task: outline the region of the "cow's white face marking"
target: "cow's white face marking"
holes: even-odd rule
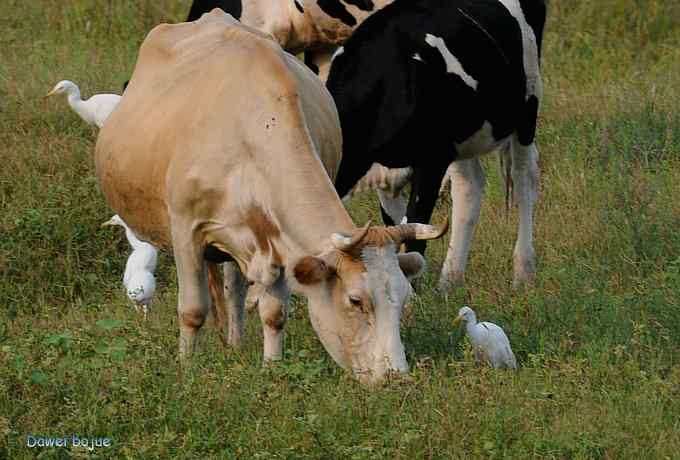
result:
[[[368,345],[372,348],[372,362],[365,368],[380,376],[390,369],[400,371],[408,371],[408,366],[402,342],[400,336],[400,320],[403,307],[411,293],[411,287],[406,277],[399,266],[395,244],[391,244],[380,248],[368,246],[363,249],[361,257],[367,269],[366,277],[369,290],[374,301],[375,329],[374,342]]]
[[[424,62],[420,55],[417,53],[416,53],[411,57],[414,59],[419,61]]]
[[[540,99],[542,95],[542,80],[540,74],[537,40],[534,31],[527,22],[518,0],[498,0],[518,22],[521,31],[523,46],[523,61],[525,72],[527,79],[527,98],[532,95],[536,96]]]
[[[437,48],[442,55],[446,64],[446,69],[447,73],[452,73],[457,75],[470,87],[474,90],[476,90],[478,85],[477,81],[465,71],[461,63],[450,51],[441,37],[437,37],[431,34],[426,34],[425,41],[432,47]]]
[[[460,143],[455,144],[458,156],[457,158],[462,160],[467,159],[485,154],[498,147],[509,139],[509,136],[502,139],[496,139],[493,135],[493,126],[487,121],[485,121],[481,128],[466,140]]]

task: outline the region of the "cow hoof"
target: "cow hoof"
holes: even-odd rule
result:
[[[526,277],[516,277],[513,281],[513,289],[520,289],[523,287],[532,285],[534,280],[534,276],[528,276]]]
[[[243,338],[239,336],[229,335],[227,339],[227,343],[229,347],[236,348],[242,348],[243,346]]]
[[[535,269],[533,263],[526,263],[518,265],[520,266],[518,268],[517,265],[514,273],[513,286],[516,289],[528,285],[532,284],[535,278]]]
[[[247,313],[252,313],[253,311],[257,311],[257,310],[259,303],[259,298],[257,297],[252,297],[248,296],[245,301],[245,309]]]
[[[461,288],[465,288],[465,280],[464,273],[459,273],[455,272],[450,274],[442,273],[442,274],[438,282],[438,289],[444,292],[453,292]]]
[[[529,251],[521,255],[516,252],[513,258],[514,275],[513,280],[513,287],[517,288],[523,285],[531,284],[535,278],[536,268],[536,257],[532,248]]]
[[[279,362],[282,361],[283,357],[282,358],[282,353],[276,353],[278,354],[274,354],[268,355],[269,354],[264,354],[263,359],[263,366],[266,366],[270,364],[274,364]]]

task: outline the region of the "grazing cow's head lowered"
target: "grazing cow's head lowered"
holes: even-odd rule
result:
[[[411,288],[407,279],[420,273],[425,262],[419,254],[396,254],[401,241],[437,238],[446,230],[426,225],[408,224],[392,227],[355,227],[331,182],[341,158],[341,134],[335,103],[321,81],[293,56],[286,53],[269,38],[217,10],[195,22],[155,27],[143,43],[127,93],[98,136],[95,161],[102,191],[113,208],[141,238],[174,253],[178,284],[179,352],[187,358],[195,349],[197,334],[223,288],[217,283],[215,264],[222,261],[239,268],[233,279],[225,279],[231,321],[241,325],[230,329],[230,341],[242,330],[243,302],[235,286],[245,285],[245,278],[266,288],[257,308],[263,323],[265,358],[279,358],[282,353],[282,330],[286,320],[285,306],[291,289],[308,296],[311,321],[324,346],[340,365],[351,370],[363,381],[374,381],[391,369],[408,369],[399,333],[399,318]]]
[[[447,223],[440,228],[418,224],[406,224],[393,227],[372,227],[368,225],[347,235],[336,233],[331,237],[332,249],[316,257],[305,257],[295,265],[294,275],[301,286],[301,290],[310,298],[310,319],[325,348],[338,364],[353,371],[360,380],[369,382],[379,379],[389,370],[407,371],[408,367],[399,331],[402,310],[411,292],[409,280],[418,276],[424,270],[425,260],[418,252],[398,254],[398,248],[402,241],[413,239],[427,240],[440,237],[447,231]]]

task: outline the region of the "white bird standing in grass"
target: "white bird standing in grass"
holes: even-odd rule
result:
[[[459,310],[457,318],[454,321],[454,325],[460,322],[466,322],[466,331],[470,339],[475,355],[477,361],[484,364],[488,364],[497,369],[502,368],[517,369],[516,360],[511,348],[508,338],[502,328],[493,323],[485,322],[478,323],[475,312],[470,308],[466,306]]]
[[[88,124],[95,124],[98,128],[102,128],[106,120],[110,114],[115,108],[120,100],[121,96],[114,94],[96,94],[84,102],[81,98],[80,90],[76,84],[68,80],[62,80],[44,97],[48,97],[59,94],[67,94],[68,98],[68,102],[72,109]]]
[[[118,215],[114,215],[110,220],[102,224],[102,227],[118,225],[124,227],[128,241],[133,249],[127,261],[124,274],[123,281],[127,295],[132,301],[136,310],[139,311],[140,307],[146,316],[155,292],[155,280],[154,273],[157,263],[157,249],[152,245],[139,239],[123,220]]]

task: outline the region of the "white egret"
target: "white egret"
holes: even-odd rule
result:
[[[55,85],[55,87],[44,97],[48,97],[59,94],[66,94],[68,97],[68,102],[72,109],[88,124],[95,124],[98,128],[102,128],[106,120],[110,114],[115,108],[120,100],[121,96],[116,94],[97,94],[85,101],[81,99],[80,90],[76,84],[68,80],[62,80]]]
[[[127,294],[137,311],[141,308],[145,315],[150,307],[153,296],[155,292],[155,280],[154,273],[157,263],[157,249],[152,245],[139,239],[123,220],[118,215],[114,215],[110,220],[102,224],[102,227],[109,226],[122,226],[125,230],[127,239],[133,250],[127,260],[124,274],[123,281]]]
[[[454,321],[454,325],[461,322],[466,323],[466,330],[473,348],[477,362],[488,364],[494,368],[505,368],[516,369],[517,366],[515,357],[513,353],[507,336],[501,327],[495,324],[488,322],[484,322],[478,323],[475,312],[470,308],[465,306],[459,310],[457,318]]]

